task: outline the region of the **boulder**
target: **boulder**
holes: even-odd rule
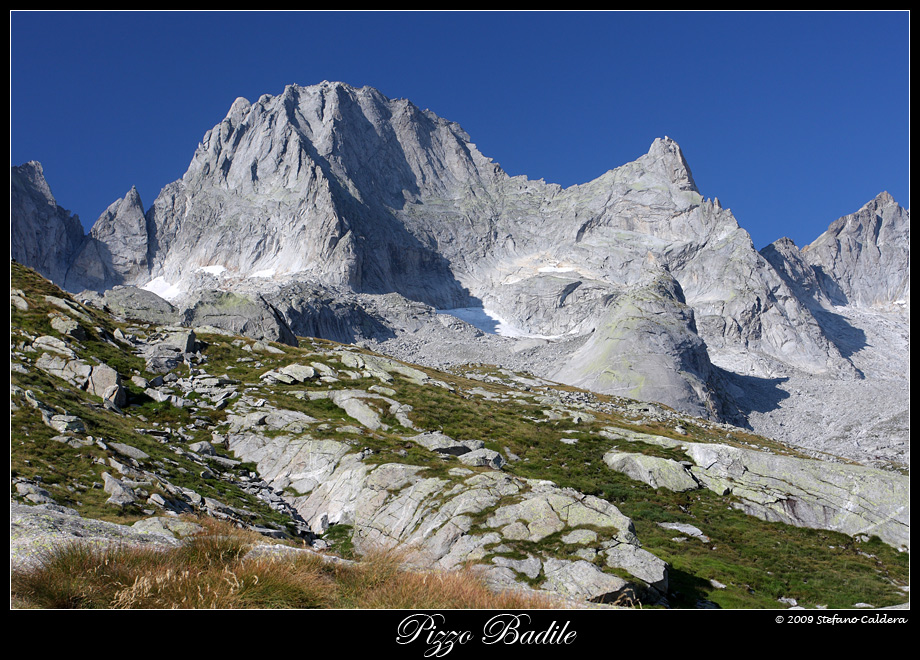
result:
[[[192,299],[186,301],[183,324],[190,327],[208,326],[220,329],[236,335],[240,335],[263,341],[276,342],[294,346],[298,346],[298,341],[281,313],[270,304],[260,295],[248,295],[210,289],[198,292]]]
[[[700,484],[694,479],[686,468],[674,460],[637,453],[611,451],[604,455],[604,462],[613,470],[623,473],[631,478],[645,483],[653,488],[665,488],[672,491],[683,492],[700,488]]]
[[[506,463],[505,459],[498,452],[488,449],[482,448],[459,455],[459,461],[466,465],[475,466],[489,467],[497,470],[502,468]]]
[[[450,437],[438,431],[422,433],[412,437],[411,440],[431,451],[445,455],[460,456],[470,452],[471,448],[465,444],[457,441]]]
[[[132,286],[116,286],[107,290],[103,294],[102,304],[118,316],[129,319],[137,320],[161,326],[175,325],[181,318],[175,307],[169,302],[155,293],[150,291]]]
[[[122,384],[121,378],[117,371],[106,365],[102,364],[93,367],[88,379],[86,387],[87,391],[102,398],[110,401],[119,407],[125,406],[127,399],[127,394]]]
[[[150,457],[147,453],[130,445],[118,442],[109,442],[108,446],[117,452],[132,459],[139,461],[143,461],[149,459]]]
[[[49,547],[71,543],[79,543],[101,548],[111,545],[125,545],[147,547],[176,547],[179,543],[175,536],[152,531],[143,531],[132,527],[104,521],[80,517],[75,511],[63,507],[43,506],[28,506],[11,502],[10,509],[10,554],[11,568],[25,568],[37,566]]]
[[[545,580],[541,585],[542,589],[566,596],[595,602],[612,603],[622,596],[632,593],[635,589],[627,581],[615,575],[604,572],[594,564],[584,560],[573,561],[556,559],[547,559],[543,565]]]
[[[104,487],[105,492],[111,494],[106,503],[121,507],[125,507],[138,501],[132,489],[128,487],[119,480],[113,477],[107,473],[103,473]]]
[[[658,557],[634,544],[616,542],[605,548],[606,563],[608,567],[626,570],[632,575],[642,580],[663,595],[668,592],[668,583],[669,565]]]

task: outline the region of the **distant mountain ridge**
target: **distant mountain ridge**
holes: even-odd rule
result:
[[[758,252],[732,214],[715,199],[703,199],[679,145],[668,137],[655,139],[648,153],[587,183],[567,188],[509,175],[477,149],[459,125],[371,88],[325,82],[308,87],[289,85],[281,95],[235,100],[225,118],[203,137],[183,178],[166,186],[145,213],[135,189],[108,208],[85,238],[74,233],[72,219],[56,206],[38,165],[13,168],[11,256],[72,291],[105,291],[119,285],[143,287],[190,309],[198,292],[218,289],[258,298],[295,331],[333,329],[337,334],[384,343],[414,333],[424,341],[446,330],[409,311],[417,304],[441,310],[478,307],[505,321],[521,338],[513,352],[534,351],[543,376],[604,392],[661,402],[700,416],[724,418],[728,398],[720,371],[771,379],[790,370],[849,379],[860,375],[820,318],[821,310],[843,305],[909,311],[909,213],[884,192],[855,213],[837,221],[813,243],[799,251],[787,238]],[[36,226],[66,237],[51,253],[36,244]]]

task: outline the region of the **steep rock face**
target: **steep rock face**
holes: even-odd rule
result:
[[[440,254],[396,220],[393,209],[416,202],[422,194],[445,195],[455,182],[477,174],[459,128],[404,101],[389,101],[376,90],[326,83],[308,88],[290,86],[279,96],[264,95],[255,104],[237,98],[224,121],[206,134],[182,180],[165,188],[148,214],[156,253],[152,276],[160,275],[179,288],[197,268],[211,268],[231,277],[281,277],[292,274],[369,292],[397,291],[408,297],[447,307],[465,297]]]
[[[634,286],[642,280],[644,260],[651,252],[679,283],[696,316],[700,335],[710,350],[757,352],[787,364],[816,373],[850,369],[807,310],[754,247],[749,235],[740,227],[731,212],[701,196],[681,150],[672,139],[656,139],[647,154],[584,185],[567,189],[515,177],[490,190],[490,205],[477,211],[493,220],[491,233],[467,232],[466,236],[439,243],[441,251],[450,262],[459,281],[501,317],[518,322],[525,333],[546,336],[591,332],[598,324],[590,315],[616,291]],[[556,291],[547,291],[549,277],[557,278]],[[590,304],[578,306],[579,294]],[[415,217],[408,224],[423,222]]]
[[[790,238],[784,237],[762,249],[761,253],[773,267],[783,280],[803,303],[812,306],[829,307],[832,303],[825,293],[812,266],[808,263],[799,249]]]
[[[689,259],[683,256],[670,268],[684,289],[688,303],[696,310],[701,335],[707,343],[715,361],[734,366],[739,359],[751,366],[753,371],[773,375],[790,367],[814,374],[830,373],[852,375],[852,367],[823,332],[813,314],[788,286],[766,259],[756,251],[747,232],[738,228],[723,238],[707,241],[705,251],[699,250]]]
[[[78,217],[58,205],[45,178],[42,165],[34,160],[24,165],[11,167],[11,257],[21,263],[28,265],[55,282],[63,282],[71,259],[80,247],[84,237],[83,230]]]
[[[813,242],[800,250],[787,238],[782,238],[760,251],[799,297],[808,304],[825,308],[848,305],[860,308],[873,308],[880,311],[909,309],[910,239],[910,211],[901,207],[887,192],[883,192],[855,213],[842,217],[831,224],[827,230]]]
[[[64,287],[70,290],[88,289],[98,291],[103,291],[124,283],[142,281],[148,277],[148,234],[144,211],[138,191],[133,186],[126,196],[110,205],[94,224],[76,256],[64,282]]]
[[[843,217],[831,224],[827,231],[802,250],[802,258],[811,265],[823,290],[834,304],[867,307],[909,303],[909,244],[910,240],[909,211],[901,208],[887,192],[883,192],[855,213]]]
[[[800,250],[788,239],[779,239],[761,252],[798,298],[808,305],[826,335],[863,378],[858,381],[815,379],[807,381],[796,373],[778,389],[789,398],[776,406],[778,393],[769,391],[769,383],[744,383],[750,407],[746,420],[756,432],[779,438],[785,442],[879,466],[894,464],[909,465],[910,425],[910,389],[909,210],[901,208],[887,193],[881,193],[857,212],[838,219],[813,243]],[[791,409],[795,414],[784,414],[783,408]]]

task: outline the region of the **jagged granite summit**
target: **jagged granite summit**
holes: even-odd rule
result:
[[[42,166],[35,160],[11,169],[11,258],[29,265],[53,281],[63,283],[74,255],[84,241],[83,230],[79,218],[58,205],[45,178]]]
[[[883,192],[856,212],[834,222],[824,234],[803,249],[803,257],[812,266],[828,296],[836,304],[863,307],[894,305],[908,305],[910,294],[909,277],[910,249],[909,211],[902,209],[887,192]]]
[[[821,307],[838,306],[884,309],[909,309],[910,287],[910,236],[909,211],[900,207],[890,194],[884,191],[856,212],[838,219],[817,239],[800,250],[786,237],[763,249],[763,253],[785,280],[808,305]]]
[[[909,315],[909,214],[884,193],[853,216],[841,219],[804,251],[782,242],[759,254],[730,211],[700,194],[680,146],[668,137],[654,140],[648,153],[587,183],[567,188],[508,174],[476,148],[461,127],[403,99],[389,99],[373,88],[327,82],[307,87],[289,85],[281,95],[235,100],[226,117],[203,137],[183,178],[166,186],[145,214],[135,189],[107,209],[82,243],[72,238],[55,255],[38,255],[26,239],[38,216],[15,198],[37,196],[14,185],[13,256],[75,292],[134,285],[159,294],[180,309],[192,309],[204,290],[230,291],[255,301],[261,318],[281,319],[276,336],[313,334],[342,341],[368,341],[379,351],[441,366],[468,361],[494,362],[597,391],[664,403],[699,416],[742,421],[783,396],[770,391],[754,404],[747,397],[751,378],[768,390],[793,374],[851,384],[866,374],[852,359],[859,349],[835,336],[827,313],[836,306],[889,304]],[[52,199],[43,178],[33,187]],[[210,315],[209,324],[221,325],[220,315]]]

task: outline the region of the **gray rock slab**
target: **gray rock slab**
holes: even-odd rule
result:
[[[113,477],[107,473],[103,473],[104,487],[105,492],[111,494],[106,503],[122,507],[132,504],[138,500],[133,491],[121,481]]]
[[[459,456],[459,460],[466,465],[476,467],[476,466],[487,467],[498,470],[502,468],[506,463],[505,459],[498,452],[488,449],[483,448],[472,451],[470,451]]]
[[[795,458],[717,444],[692,444],[687,447],[688,455],[696,465],[691,469],[694,476],[708,488],[718,493],[730,492],[741,500],[747,512],[767,520],[780,521],[799,526],[838,531],[851,535],[876,535],[892,546],[909,548],[910,478],[896,473],[863,466]]]
[[[147,453],[133,446],[118,442],[109,442],[108,446],[120,454],[124,455],[136,460],[141,461],[148,460],[149,456]]]
[[[698,489],[700,485],[685,467],[673,460],[644,454],[612,451],[604,455],[604,461],[611,469],[624,474],[631,478],[645,483],[653,488],[663,488],[677,492],[681,492]]]
[[[431,451],[443,454],[458,456],[469,453],[472,450],[468,446],[438,431],[433,432],[428,432],[419,434],[410,438],[413,441]]]
[[[700,539],[703,543],[707,543],[711,540],[698,527],[684,523],[656,523],[659,527],[676,531],[686,535]]]
[[[600,602],[613,602],[630,586],[627,581],[614,575],[606,573],[593,564],[583,560],[572,561],[555,559],[550,558],[545,561],[543,567],[546,578],[540,588],[571,597]]]
[[[668,584],[669,567],[667,563],[651,553],[634,544],[624,543],[617,543],[605,549],[606,565],[610,567],[623,569],[658,590],[661,594],[667,594]]]
[[[127,544],[148,547],[174,548],[179,542],[174,536],[155,532],[146,532],[127,526],[98,520],[83,518],[61,507],[31,506],[10,503],[10,552],[11,568],[35,566],[48,548],[72,542],[79,542],[103,549],[114,544]]]

